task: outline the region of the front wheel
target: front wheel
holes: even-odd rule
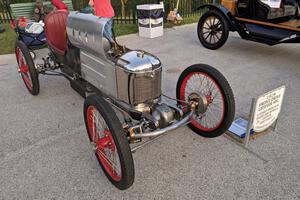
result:
[[[134,165],[130,147],[127,139],[126,134],[119,120],[111,106],[100,96],[93,95],[86,98],[84,105],[84,115],[85,123],[90,141],[94,148],[96,156],[105,174],[112,184],[116,186],[118,189],[123,190],[129,188],[133,184],[134,180]]]
[[[207,12],[199,19],[197,30],[198,36],[198,37],[202,45],[207,48],[210,49],[214,50],[219,48],[223,46],[227,40],[228,39],[229,31],[228,22],[220,12],[215,10],[211,10]]]
[[[191,99],[198,99],[201,108],[196,111],[197,116],[188,126],[196,133],[205,137],[216,137],[222,135],[229,127],[234,119],[235,107],[234,95],[229,84],[223,75],[216,69],[208,65],[200,64],[196,64],[185,69],[181,74],[177,83],[176,94],[178,100],[178,104],[184,107]]]

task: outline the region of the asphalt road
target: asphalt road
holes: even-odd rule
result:
[[[199,137],[186,127],[180,128],[150,145],[145,147],[134,154],[136,178],[133,186],[125,191],[120,191],[113,187],[103,173],[89,145],[83,119],[83,99],[71,89],[67,80],[60,77],[48,77],[40,76],[41,93],[36,98],[28,94],[16,71],[16,63],[14,55],[0,55],[0,199],[6,200],[15,199],[72,199],[173,199],[273,199],[300,199],[300,138],[299,134],[300,108],[300,59],[299,54],[300,46],[296,44],[282,45],[271,47],[256,43],[242,40],[235,34],[231,34],[226,45],[217,51],[210,51],[201,46],[196,35],[196,24],[166,30],[164,36],[156,39],[143,39],[133,35],[120,38],[120,42],[131,48],[144,49],[158,56],[163,61],[163,91],[169,95],[175,95],[175,85],[181,71],[191,64],[200,63],[207,63],[217,68],[225,75],[232,87],[236,100],[236,116],[246,116],[249,111],[251,98],[284,84],[287,88],[277,132],[260,137],[250,143],[250,151],[242,148],[223,136],[213,139]]]

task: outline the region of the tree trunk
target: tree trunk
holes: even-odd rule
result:
[[[121,0],[121,16],[124,17],[125,17],[125,2],[124,1],[126,0]]]
[[[188,5],[188,13],[191,14],[192,12],[192,1],[191,0],[187,0],[187,2],[186,2]]]

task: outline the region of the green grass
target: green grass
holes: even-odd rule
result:
[[[5,54],[13,53],[14,52],[16,36],[15,31],[10,28],[9,24],[1,24],[0,26],[6,29],[4,33],[0,33],[0,55]]]
[[[10,28],[9,24],[0,24],[7,30],[3,33],[0,33],[0,55],[5,54],[13,53],[14,51],[15,42],[16,36],[15,31]],[[116,36],[126,35],[128,34],[137,33],[138,31],[138,25],[136,24],[115,24],[114,29]],[[173,24],[172,22],[168,22],[164,24],[165,29],[166,28],[170,28],[176,26],[198,22],[200,15],[189,17],[184,18],[182,22],[179,24]]]
[[[114,25],[114,29],[116,36],[118,36],[130,34],[138,32],[138,28],[137,24],[116,24]]]

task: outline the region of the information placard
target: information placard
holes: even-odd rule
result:
[[[284,95],[285,91],[285,85],[274,90],[262,95],[257,98],[255,109],[253,117],[253,130],[256,132],[261,132],[265,130],[271,126],[277,119],[280,112]]]

